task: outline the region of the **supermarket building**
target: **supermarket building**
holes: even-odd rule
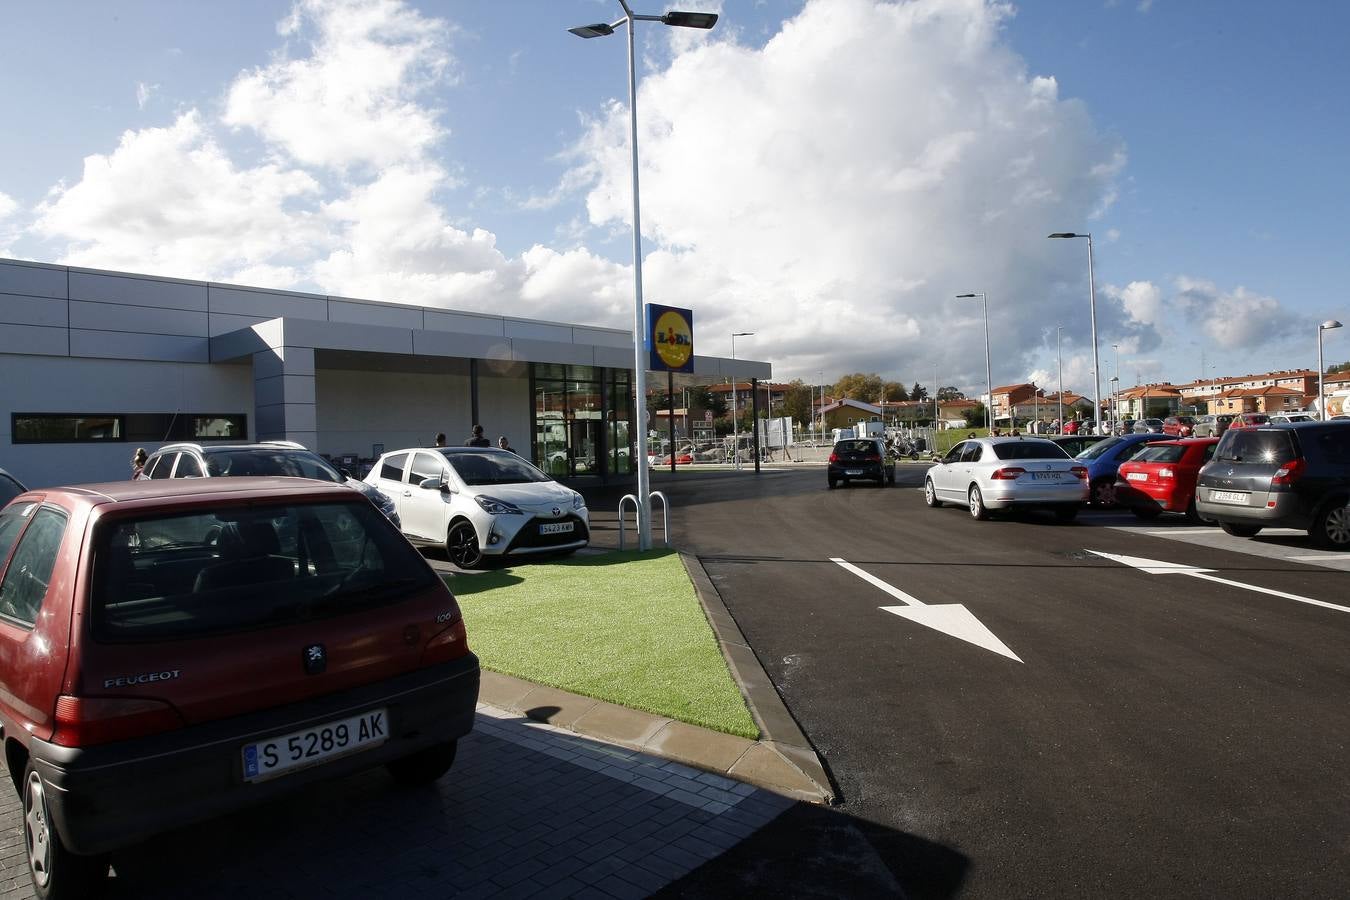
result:
[[[633,479],[633,352],[631,331],[418,306],[0,259],[0,370],[5,408],[0,416],[0,466],[30,486],[129,478],[132,452],[174,440],[217,441],[293,440],[337,460],[355,464],[382,451],[428,445],[437,431],[446,433],[451,444],[463,442],[474,423],[481,423],[490,439],[505,434],[518,451],[557,477],[580,481],[625,481]],[[770,363],[694,355],[693,372],[682,384],[770,378]],[[664,391],[666,376],[648,375],[651,387]]]

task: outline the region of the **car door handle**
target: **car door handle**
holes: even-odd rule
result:
[[[412,495],[410,490],[405,490],[402,495],[404,497],[409,497]]]

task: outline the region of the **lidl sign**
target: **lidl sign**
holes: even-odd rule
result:
[[[693,372],[693,330],[691,310],[646,304],[646,345],[649,352],[649,368],[653,371]]]

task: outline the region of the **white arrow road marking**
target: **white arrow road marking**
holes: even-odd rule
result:
[[[1350,613],[1350,607],[1343,606],[1315,599],[1223,578],[1208,574],[1215,570],[1092,550],[1087,552],[1137,568],[1150,574],[1183,574],[1232,587],[1266,594],[1339,611]]]
[[[1023,661],[985,627],[980,621],[961,604],[941,604],[927,605],[903,591],[887,583],[841,558],[830,558],[833,562],[888,594],[902,601],[907,606],[885,606],[880,609],[991,651],[1019,662]]]

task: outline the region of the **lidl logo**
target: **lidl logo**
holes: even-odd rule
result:
[[[647,308],[648,344],[651,369],[655,371],[669,371],[692,372],[693,348],[692,311],[649,304]]]

